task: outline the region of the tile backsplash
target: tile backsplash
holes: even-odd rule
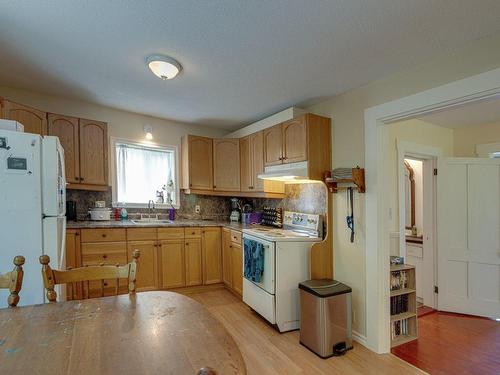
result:
[[[312,183],[310,184],[287,184],[285,191],[285,199],[280,199],[260,198],[242,199],[244,203],[250,203],[255,211],[260,211],[265,206],[276,207],[280,207],[285,210],[309,213],[314,213],[325,214],[327,205],[326,200],[326,192],[323,185],[318,183]],[[203,195],[185,194],[181,190],[180,197],[180,208],[176,210],[176,217],[184,219],[221,220],[229,220],[230,210],[231,212],[230,197],[223,197]],[[77,205],[77,215],[79,220],[84,220],[88,218],[88,209],[94,206],[94,201],[101,200],[106,201],[107,206],[111,208],[112,196],[110,187],[106,192],[98,192],[79,190],[67,190],[67,200],[75,201]],[[131,216],[146,212],[148,209],[126,208]],[[157,209],[156,212],[162,214],[167,214],[167,210],[163,209]],[[195,210],[196,205],[200,205],[200,213],[196,215]]]

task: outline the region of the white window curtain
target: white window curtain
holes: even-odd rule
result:
[[[174,150],[148,148],[150,147],[123,143],[116,143],[117,203],[124,203],[145,204],[150,200],[156,201],[156,192],[162,190],[163,186],[167,185],[169,181],[173,181],[175,186],[174,175]],[[171,197],[174,205],[176,203],[175,189]]]

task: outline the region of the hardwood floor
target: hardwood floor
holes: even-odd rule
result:
[[[354,343],[354,348],[341,357],[334,357],[324,360],[320,358],[299,344],[299,332],[295,331],[281,334],[256,314],[251,311],[247,306],[227,290],[222,289],[218,290],[198,293],[192,293],[188,295],[203,304],[227,329],[237,343],[245,361],[249,375],[294,374],[419,374],[424,373],[391,354],[379,355],[372,352],[359,344]]]
[[[392,353],[404,360],[434,375],[447,374],[479,374],[483,375],[494,374],[500,374],[500,323],[493,320],[477,317],[440,312],[435,312],[418,318],[419,339],[392,349]]]

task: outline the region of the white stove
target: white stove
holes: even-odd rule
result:
[[[243,260],[243,267],[245,275],[245,263],[252,260],[251,249],[258,245],[263,249],[263,273],[259,282],[254,281],[251,277],[244,277],[243,284],[243,301],[271,323],[276,325],[281,333],[300,328],[300,312],[298,283],[310,279],[310,251],[313,244],[323,240],[323,223],[322,216],[285,211],[283,221],[283,229],[255,225],[253,228],[243,230],[244,255]]]

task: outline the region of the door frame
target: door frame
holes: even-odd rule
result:
[[[366,343],[368,348],[378,353],[386,353],[390,351],[389,276],[390,234],[390,200],[388,196],[390,177],[386,167],[389,147],[386,135],[387,131],[385,125],[392,122],[408,119],[439,110],[452,108],[457,106],[500,95],[500,68],[479,74],[373,107],[364,110],[365,127],[364,132],[365,140],[366,196],[365,200],[366,222],[366,254],[365,258],[366,276],[366,314],[367,338]]]
[[[398,192],[399,196],[398,200],[399,214],[399,252],[400,256],[406,257],[405,212],[406,208],[404,158],[414,158],[422,161],[423,193],[423,215],[424,225],[423,252],[428,256],[424,256],[422,264],[422,269],[430,271],[431,277],[424,277],[423,294],[423,298],[429,307],[436,308],[438,295],[434,291],[434,286],[438,286],[437,263],[437,182],[433,172],[437,165],[438,158],[443,156],[443,150],[439,148],[406,141],[397,140],[398,164]]]

